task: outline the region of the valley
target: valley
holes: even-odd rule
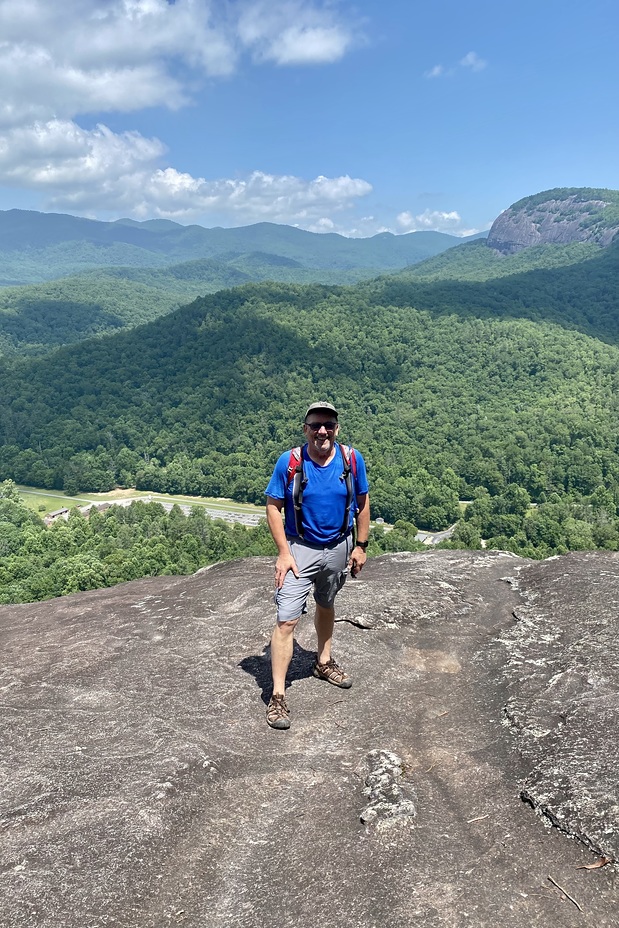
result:
[[[387,542],[378,525],[374,552],[412,544],[418,531],[436,533],[457,525],[442,546],[479,548],[482,543],[534,559],[581,548],[619,550],[619,307],[617,242],[602,246],[588,239],[590,229],[608,238],[598,192],[549,191],[547,208],[562,222],[562,204],[578,200],[583,231],[579,240],[570,212],[570,243],[543,242],[505,254],[481,240],[466,242],[402,270],[346,286],[265,281],[220,289],[134,327],[126,317],[124,330],[33,354],[14,352],[0,366],[0,383],[6,401],[0,409],[0,479],[81,497],[132,488],[152,497],[231,499],[238,505],[262,506],[264,489],[278,453],[299,442],[303,410],[315,395],[336,398],[341,411],[342,439],[362,449],[370,471],[373,517],[400,528]],[[608,229],[616,228],[616,193],[610,191]],[[537,222],[544,205],[535,196],[530,220]],[[135,281],[144,287],[149,275],[140,269]],[[526,202],[517,206],[517,216],[528,215]],[[471,500],[463,514],[458,500]]]

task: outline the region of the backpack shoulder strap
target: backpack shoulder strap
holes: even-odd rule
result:
[[[303,463],[303,452],[302,447],[298,446],[291,449],[287,473],[287,486],[292,482],[292,498],[295,524],[297,535],[302,538],[304,534],[302,520],[302,508],[303,488],[305,484],[305,479]]]
[[[302,447],[298,446],[290,450],[289,461],[287,471],[287,485],[292,481],[298,468],[303,466],[302,451]]]
[[[355,492],[356,476],[357,469],[355,451],[351,446],[341,444],[339,445],[343,460],[344,466],[344,470],[342,476],[346,484],[347,496],[344,516],[340,534],[343,535],[348,534],[351,508],[354,501],[356,506]]]
[[[345,468],[351,469],[354,476],[356,479],[357,471],[357,463],[355,450],[352,446],[340,444],[340,448],[344,461]]]

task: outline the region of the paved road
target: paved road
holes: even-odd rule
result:
[[[456,523],[443,531],[437,532],[419,531],[415,537],[419,541],[428,545],[436,545],[445,540],[451,537],[456,527]]]

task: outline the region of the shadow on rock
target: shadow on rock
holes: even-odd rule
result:
[[[238,666],[254,678],[261,691],[261,698],[264,703],[268,704],[272,691],[270,645],[266,645],[260,655],[251,655],[240,661]],[[303,648],[295,638],[293,649],[293,655],[286,678],[286,687],[291,686],[293,682],[312,676],[312,672],[316,657],[316,652]]]

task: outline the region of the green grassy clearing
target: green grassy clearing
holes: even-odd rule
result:
[[[60,508],[86,505],[90,502],[116,501],[128,498],[148,498],[154,502],[178,503],[180,505],[200,505],[212,510],[262,515],[264,511],[263,507],[240,503],[226,499],[213,499],[200,497],[176,496],[132,489],[119,489],[104,493],[85,493],[78,496],[69,496],[59,491],[52,491],[19,485],[18,490],[26,505],[42,517]]]

